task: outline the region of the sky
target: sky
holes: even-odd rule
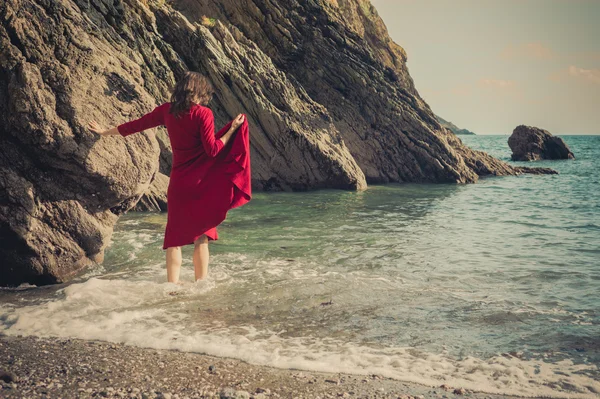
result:
[[[477,134],[510,134],[516,126],[523,124],[540,127],[554,134],[600,134],[600,0],[370,0],[384,21],[393,40],[406,50],[408,57],[407,66],[418,91],[437,115]]]

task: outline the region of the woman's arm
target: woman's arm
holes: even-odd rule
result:
[[[128,122],[107,130],[103,130],[95,121],[90,122],[89,125],[90,130],[101,135],[120,135],[124,137],[142,131],[164,124],[164,104],[158,107],[157,107],[151,112],[138,119]]]
[[[233,121],[229,130],[222,137],[218,139],[215,137],[214,118],[212,111],[210,109],[206,109],[205,113],[201,117],[200,135],[202,143],[206,153],[211,157],[215,157],[225,146],[229,141],[236,130],[243,122],[244,116],[241,114]]]
[[[210,157],[215,157],[222,149],[224,145],[222,141],[216,139],[214,129],[214,117],[212,112],[210,109],[206,109],[200,116],[200,138],[205,151]]]

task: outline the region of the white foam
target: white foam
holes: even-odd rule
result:
[[[396,379],[434,386],[443,384],[492,393],[563,398],[587,398],[598,397],[593,391],[600,392],[600,383],[585,375],[585,372],[597,372],[597,366],[573,364],[569,359],[558,363],[549,363],[497,356],[486,360],[470,357],[458,360],[444,354],[431,354],[411,348],[394,347],[382,349],[359,345],[334,339],[319,339],[312,337],[281,337],[282,331],[258,330],[248,324],[227,328],[220,323],[210,324],[208,320],[202,329],[192,330],[194,324],[187,312],[177,312],[178,302],[196,300],[203,304],[207,294],[221,283],[215,279],[181,285],[151,281],[134,281],[92,278],[84,283],[71,285],[58,292],[55,300],[33,306],[17,307],[7,304],[0,307],[0,331],[9,335],[32,335],[46,337],[67,337],[115,342],[160,349],[173,349],[241,359],[254,364],[319,371],[361,374],[378,374]],[[227,281],[226,273],[221,271],[220,281]]]
[[[37,286],[29,283],[23,283],[16,287],[0,287],[0,291],[19,291],[28,290],[33,288],[37,288]]]
[[[123,220],[118,222],[120,223],[118,224],[123,225],[136,226],[140,224],[140,221],[138,220]]]

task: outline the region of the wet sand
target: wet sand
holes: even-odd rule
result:
[[[253,365],[237,360],[176,351],[147,349],[119,344],[69,339],[0,336],[0,398],[7,398],[169,398],[173,399],[196,398],[387,398],[421,399],[456,398],[498,399],[506,396],[469,392],[460,393],[460,387],[428,387],[375,376],[337,374],[281,369]]]

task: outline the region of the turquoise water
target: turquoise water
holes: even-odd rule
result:
[[[231,212],[219,230],[220,240],[211,244],[211,262],[208,281],[192,284],[191,246],[184,249],[183,287],[165,283],[162,238],[166,215],[129,213],[118,222],[103,266],[65,287],[3,293],[4,304],[0,309],[0,331],[5,333],[79,337],[237,357],[257,364],[331,371],[375,372],[396,378],[433,385],[447,383],[489,392],[566,397],[596,397],[600,389],[600,252],[600,136],[564,136],[577,159],[534,163],[559,170],[560,175],[487,178],[473,185],[374,185],[364,192],[322,191],[306,193],[257,193],[249,204]],[[463,136],[467,144],[509,162],[508,136]]]

